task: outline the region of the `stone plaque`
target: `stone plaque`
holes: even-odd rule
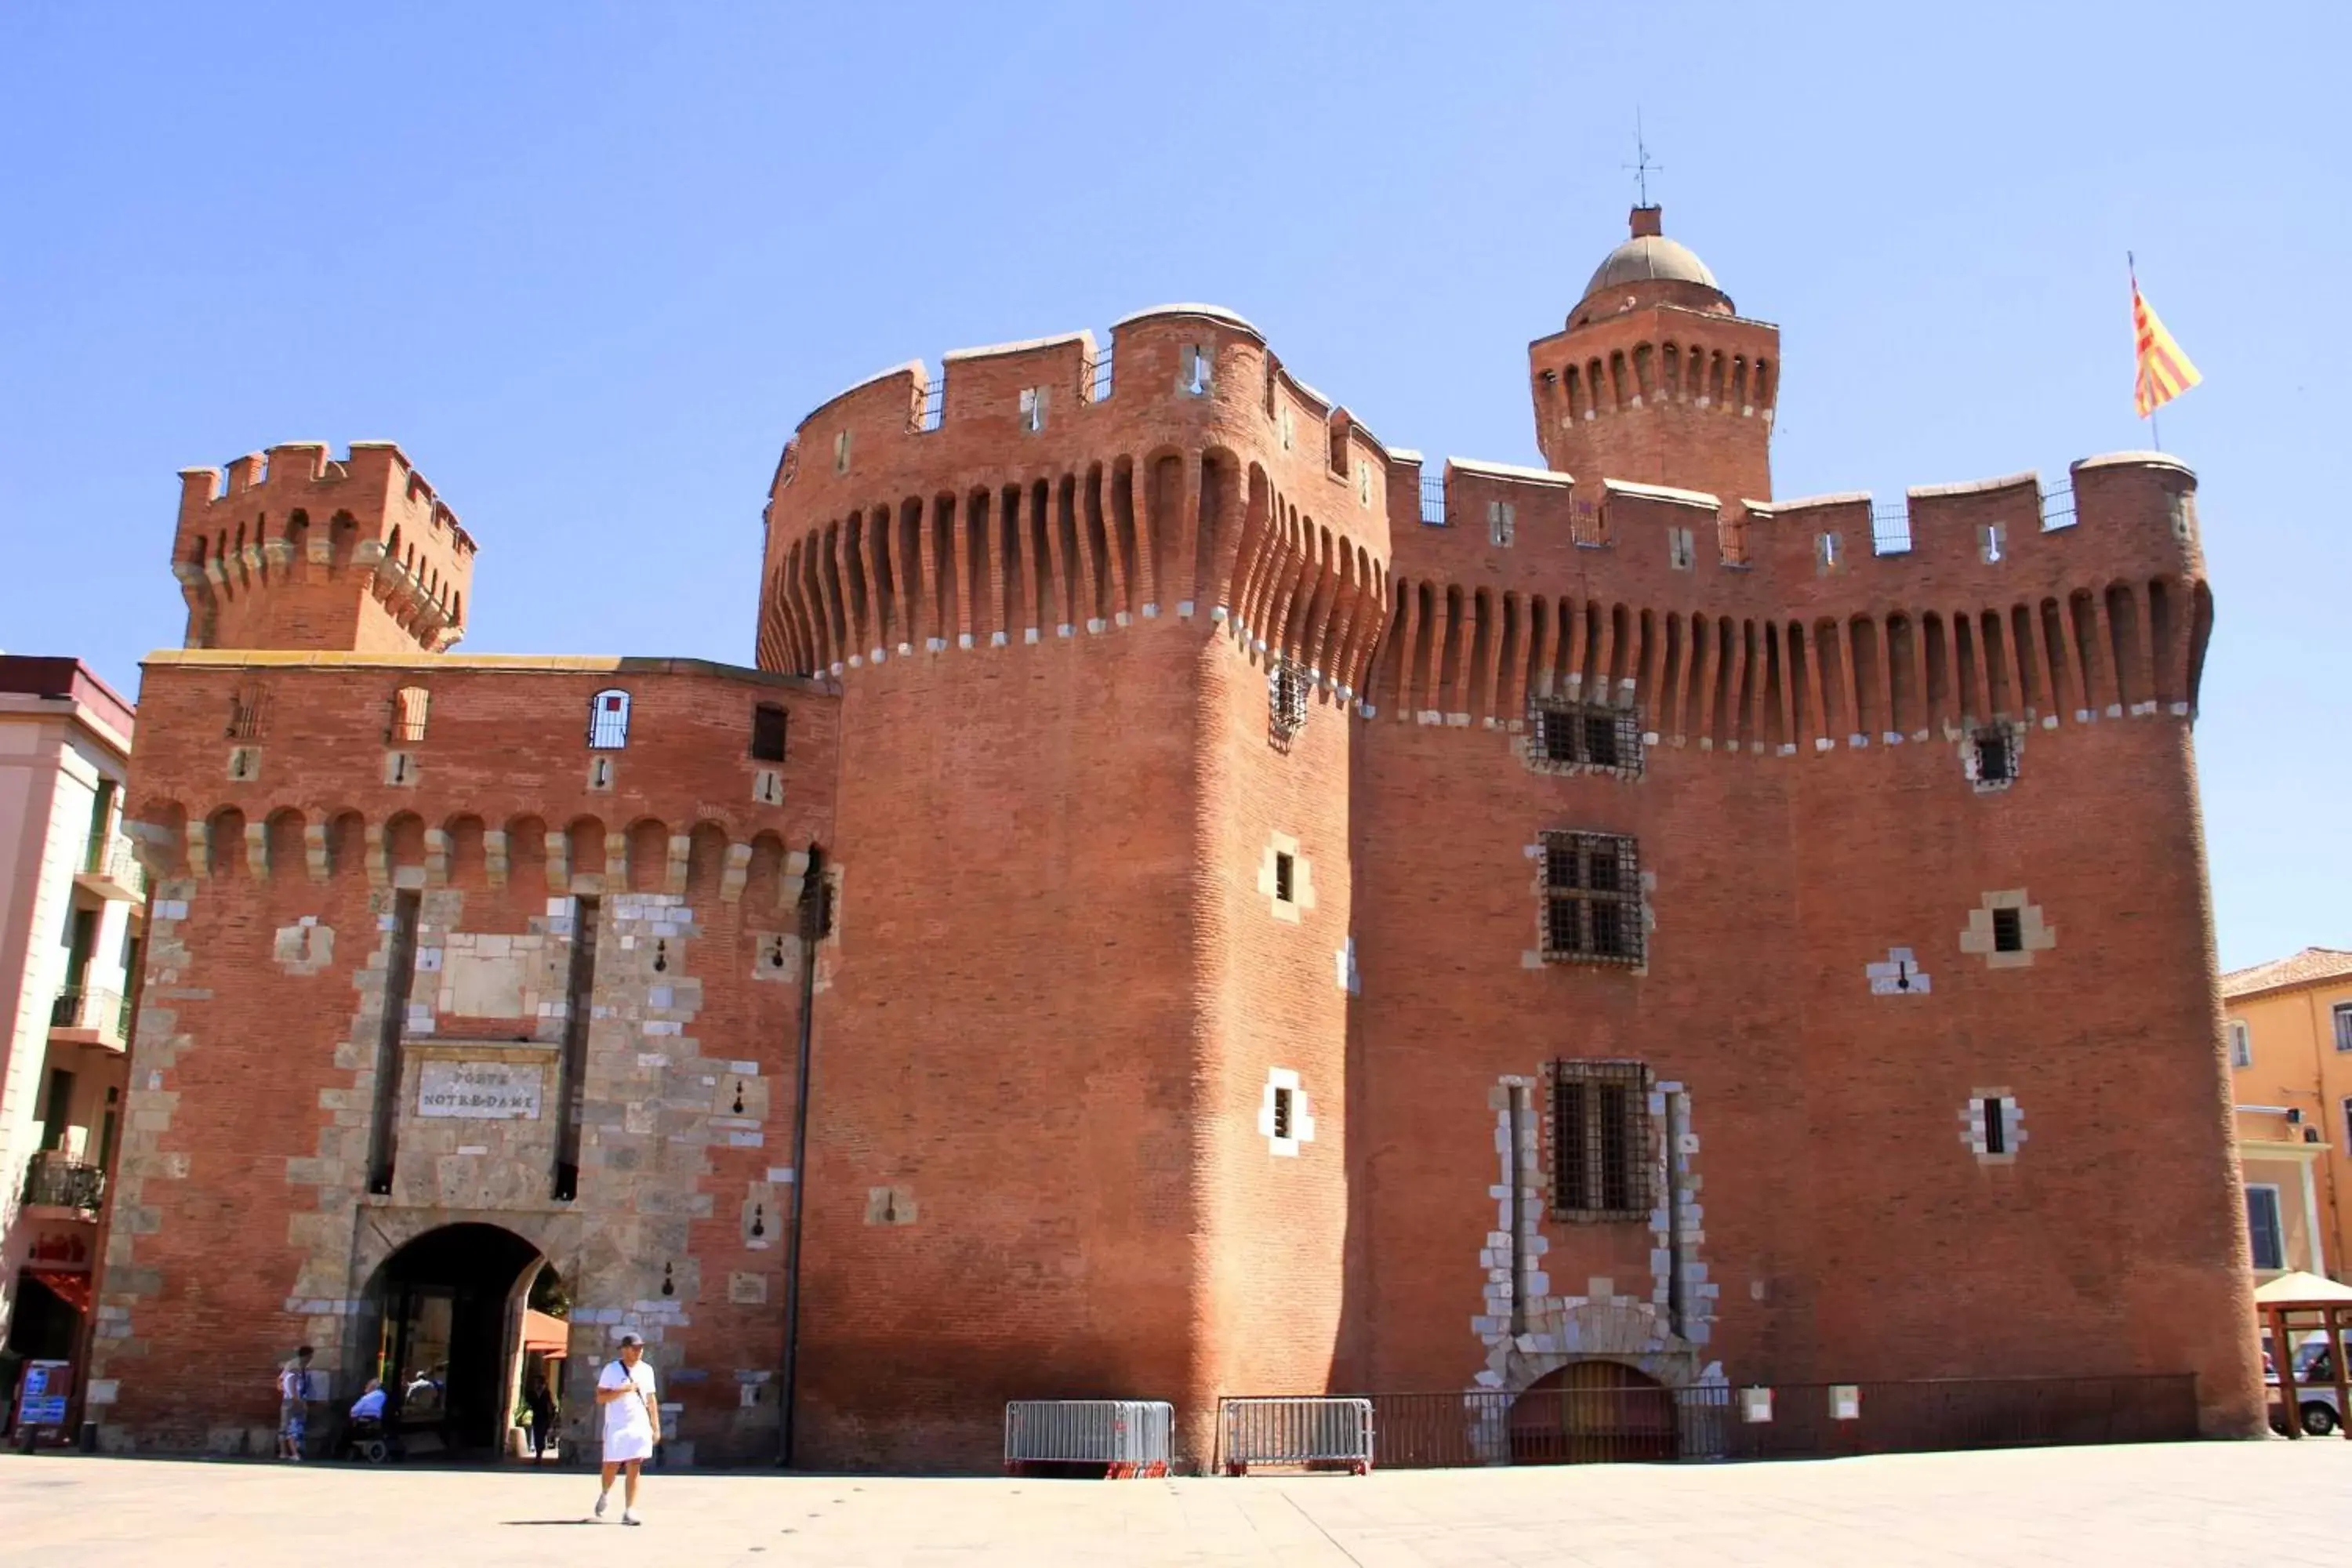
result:
[[[544,1070],[540,1066],[482,1060],[427,1060],[420,1064],[419,1114],[425,1117],[476,1119],[538,1119],[541,1115]]]

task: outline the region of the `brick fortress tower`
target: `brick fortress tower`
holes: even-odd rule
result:
[[[172,562],[189,608],[187,648],[317,649],[377,653],[444,652],[462,638],[476,543],[399,448],[390,442],[353,442],[346,458],[334,461],[321,443],[289,443],[239,458],[221,469],[185,469]]]
[[[1899,525],[1864,493],[1776,500],[1768,464],[1779,343],[1646,209],[1529,364],[1541,468],[1394,449],[1289,372],[1249,321],[1199,304],[887,371],[818,405],[787,442],[768,494],[755,670],[661,658],[457,656],[473,543],[392,447],[292,447],[188,477],[173,561],[190,598],[189,647],[150,658],[130,798],[157,879],[89,1395],[110,1447],[267,1447],[268,1364],[307,1339],[345,1396],[369,1368],[446,1353],[454,1432],[490,1437],[513,1405],[511,1309],[561,1278],[574,1411],[613,1337],[644,1331],[690,1445],[717,1458],[772,1458],[789,1379],[799,1462],[844,1467],[987,1467],[1009,1398],[1170,1398],[1187,1457],[1207,1459],[1223,1394],[1433,1393],[1451,1462],[1497,1460],[1559,1438],[1559,1390],[1621,1394],[1659,1455],[1717,1453],[1722,1425],[1655,1413],[1723,1408],[1732,1386],[1864,1384],[1866,1413],[1935,1378],[2060,1412],[2113,1436],[2259,1433],[2261,1404],[2189,733],[2211,617],[2189,470],[2153,452],[1906,493]]]

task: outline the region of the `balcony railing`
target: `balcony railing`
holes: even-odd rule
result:
[[[29,1205],[43,1205],[72,1209],[94,1218],[100,1209],[107,1174],[100,1166],[72,1161],[55,1152],[37,1153],[29,1164],[24,1202]]]
[[[121,994],[105,988],[70,986],[61,989],[53,1004],[49,1025],[52,1029],[88,1031],[117,1043],[128,1039],[131,1016],[130,1000]]]
[[[122,889],[131,901],[143,902],[147,892],[146,872],[139,862],[131,844],[110,834],[93,834],[88,842],[81,869],[83,874]]]

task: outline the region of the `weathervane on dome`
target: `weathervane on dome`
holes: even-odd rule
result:
[[[1647,190],[1647,174],[1653,172],[1664,172],[1664,166],[1652,163],[1648,158],[1643,129],[1641,110],[1637,107],[1636,118],[1637,142],[1637,161],[1635,164],[1621,166],[1635,172],[1640,205],[1644,207],[1651,205]]]

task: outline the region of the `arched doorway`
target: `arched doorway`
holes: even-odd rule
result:
[[[1669,1460],[1677,1457],[1675,1412],[1671,1391],[1634,1368],[1609,1360],[1573,1362],[1538,1379],[1516,1397],[1510,1411],[1510,1451],[1514,1463],[1542,1464]]]
[[[520,1400],[534,1371],[560,1388],[562,1320],[569,1315],[562,1285],[554,1268],[531,1243],[498,1226],[462,1222],[428,1231],[406,1243],[378,1268],[369,1293],[379,1324],[367,1375],[380,1377],[390,1395],[402,1446],[413,1457],[504,1458]]]

